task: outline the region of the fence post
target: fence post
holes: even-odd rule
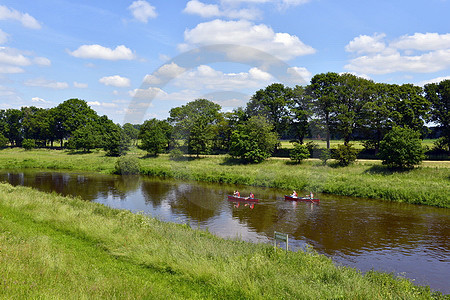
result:
[[[276,248],[277,239],[279,241],[284,241],[286,244],[286,253],[288,250],[288,234],[281,233],[276,231],[274,231],[274,248]]]

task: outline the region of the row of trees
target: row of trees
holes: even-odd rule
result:
[[[23,107],[20,109],[14,109],[0,110],[0,145],[4,146],[9,143],[12,146],[22,146],[26,148],[34,146],[43,147],[49,146],[53,147],[55,142],[59,142],[60,146],[73,149],[77,149],[87,151],[97,148],[102,148],[110,155],[116,156],[121,154],[126,151],[131,140],[137,138],[138,130],[130,124],[125,124],[123,127],[115,123],[106,116],[100,116],[92,109],[87,105],[86,101],[77,99],[70,99],[53,108],[47,109],[32,107]]]
[[[199,99],[182,106],[171,109],[169,119],[162,121],[154,119],[145,122],[140,131],[140,137],[143,142],[143,148],[154,154],[175,147],[177,141],[184,140],[189,153],[198,155],[215,152],[227,152],[233,156],[256,162],[267,158],[276,147],[278,138],[289,138],[301,145],[305,137],[313,131],[326,138],[329,150],[331,136],[343,138],[346,148],[352,140],[364,140],[366,148],[378,152],[380,143],[388,132],[394,127],[409,128],[423,137],[428,133],[427,122],[433,121],[440,126],[442,133],[441,146],[448,149],[450,140],[449,123],[450,79],[437,84],[428,84],[424,88],[410,84],[401,85],[378,83],[349,74],[326,73],[314,76],[308,86],[297,86],[291,88],[279,83],[272,84],[256,92],[244,108],[239,108],[227,113],[220,113],[221,107],[205,99]]]

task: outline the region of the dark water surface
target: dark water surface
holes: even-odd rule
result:
[[[189,182],[134,176],[116,176],[80,173],[43,172],[29,171],[0,171],[0,180],[16,185],[30,186],[46,192],[54,191],[64,195],[75,195],[87,200],[101,203],[116,208],[127,209],[135,212],[142,211],[161,220],[179,223],[188,223],[194,228],[206,229],[219,236],[229,238],[237,238],[254,242],[271,242],[275,230],[289,234],[289,246],[294,251],[310,244],[315,250],[332,258],[337,264],[355,267],[363,271],[374,270],[394,273],[414,280],[416,284],[429,286],[446,294],[450,294],[450,210],[446,209],[322,194],[318,195],[321,200],[319,205],[311,203],[284,201],[283,195],[292,191],[229,185]],[[261,201],[254,205],[237,204],[228,201],[226,196],[238,188],[243,196],[253,192]]]

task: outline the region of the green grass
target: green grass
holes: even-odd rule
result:
[[[141,166],[141,173],[146,175],[203,181],[279,188],[289,190],[295,189],[348,196],[362,197],[450,208],[450,162],[446,161],[436,162],[424,162],[421,167],[406,172],[391,172],[378,161],[366,161],[362,160],[351,166],[344,168],[334,167],[333,163],[323,166],[319,160],[309,160],[299,165],[292,164],[290,160],[280,159],[271,159],[260,164],[242,164],[225,156],[208,156],[198,159],[189,159],[182,161],[171,161],[166,154],[158,157],[146,157],[144,151],[134,150],[127,155],[133,155],[139,158]],[[0,168],[6,169],[17,168],[29,168],[71,170],[81,170],[108,173],[113,172],[116,158],[106,157],[103,152],[95,152],[87,154],[68,154],[64,151],[44,150],[22,151],[8,149],[0,151]]]
[[[310,142],[311,141],[318,145],[319,148],[326,148],[326,141],[324,140],[310,139],[306,139],[305,138],[304,143]],[[425,146],[429,147],[430,149],[433,148],[435,140],[437,139],[426,139],[422,140],[422,145]],[[293,148],[293,144],[286,140],[280,140],[281,148],[289,149]],[[332,148],[344,143],[344,141],[342,140],[330,140],[330,145]],[[351,141],[355,148],[361,150],[364,148],[362,142],[360,141]]]
[[[268,244],[256,244],[219,238],[203,231],[193,230],[189,226],[163,222],[124,210],[115,210],[99,204],[84,201],[80,199],[44,193],[25,187],[13,187],[7,184],[0,184],[0,298],[5,299],[431,299],[442,295],[430,292],[429,288],[415,286],[409,281],[386,273],[370,272],[364,275],[355,269],[335,266],[331,260],[312,251],[287,253]]]

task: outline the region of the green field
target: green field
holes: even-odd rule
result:
[[[335,167],[333,162],[323,165],[320,160],[311,159],[299,165],[294,164],[288,159],[271,159],[260,164],[243,164],[226,156],[206,156],[199,159],[189,158],[182,161],[171,161],[167,155],[161,155],[157,157],[146,157],[143,151],[134,149],[128,155],[137,157],[140,162],[142,174],[146,175],[203,181],[279,188],[289,190],[295,189],[348,196],[363,197],[450,208],[450,161],[437,162],[433,161],[424,162],[421,167],[406,172],[394,172],[390,171],[378,161],[366,161],[362,160],[351,166],[344,168]],[[105,173],[112,173],[117,158],[105,156],[102,151],[85,154],[74,154],[64,151],[42,149],[29,151],[13,149],[0,150],[0,168],[5,169],[30,168],[64,170],[81,170]]]
[[[267,244],[255,244],[218,238],[207,232],[192,229],[188,226],[163,222],[127,211],[113,209],[79,199],[40,192],[27,187],[13,187],[7,184],[0,184],[0,298],[5,299],[433,299],[444,297],[439,293],[431,293],[428,287],[414,286],[408,279],[396,278],[390,274],[371,271],[363,275],[355,269],[335,266],[331,260],[312,251],[286,252]]]
[[[318,145],[319,148],[326,148],[326,141],[324,140],[312,139],[306,139],[305,138],[304,143],[312,142]],[[433,139],[425,139],[423,140],[422,141],[422,146],[427,147],[430,149],[433,148],[434,142],[437,140]],[[280,142],[281,148],[289,149],[293,148],[293,143],[290,142],[286,140],[281,140]],[[338,146],[336,145],[344,144],[344,140],[330,140],[330,147],[332,148]],[[351,143],[353,144],[356,149],[360,149],[361,151],[364,147],[361,141],[352,141]]]

